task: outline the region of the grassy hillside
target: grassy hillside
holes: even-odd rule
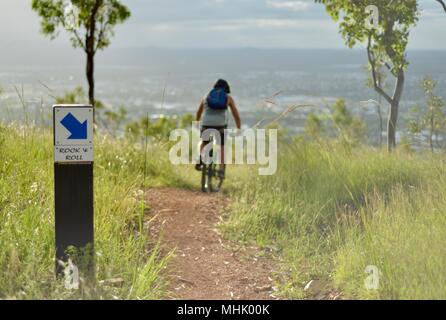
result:
[[[362,147],[351,149],[335,142],[324,144],[297,142],[286,146],[282,143],[278,173],[271,177],[259,177],[254,174],[247,174],[232,193],[235,200],[232,213],[223,227],[228,236],[271,248],[283,261],[278,277],[282,295],[291,298],[303,298],[307,294],[302,290],[307,282],[314,279],[325,281],[349,298],[410,299],[446,298],[446,275],[443,271],[446,263],[446,201],[444,195],[446,191],[446,176],[443,155],[425,157],[401,152],[390,154]],[[366,290],[365,283],[367,276],[365,270],[368,265],[379,267],[380,281],[378,290]]]
[[[343,293],[345,298],[413,299],[446,298],[446,275],[443,271],[446,264],[446,199],[446,176],[443,155],[421,155],[400,151],[391,154],[366,147],[351,147],[335,141],[321,143],[297,141],[280,143],[279,168],[276,175],[260,177],[254,167],[238,166],[229,168],[224,192],[233,200],[226,220],[221,227],[226,237],[260,245],[271,250],[277,258],[278,272],[276,276],[280,293],[284,298],[305,298],[308,294],[302,290],[307,282],[314,279],[326,281],[331,288]],[[102,281],[97,291],[84,290],[80,292],[66,291],[62,284],[54,281],[53,161],[51,131],[12,126],[0,127],[0,298],[121,298],[156,299],[165,296],[165,282],[162,271],[169,258],[161,255],[150,234],[144,214],[148,208],[144,200],[144,187],[171,186],[183,188],[198,187],[199,177],[190,167],[174,167],[169,163],[166,145],[151,143],[145,158],[142,147],[127,139],[96,138],[95,173],[95,221],[98,279]],[[379,290],[367,290],[364,284],[366,266],[377,266],[380,272]],[[109,283],[110,279],[122,279],[119,285]],[[147,178],[144,182],[145,162]]]
[[[98,280],[104,280],[96,291],[71,292],[64,289],[61,283],[54,282],[54,213],[52,133],[48,130],[32,129],[14,126],[0,127],[0,298],[36,299],[61,298],[92,298],[151,299],[163,297],[164,280],[159,274],[167,262],[166,257],[161,256],[156,245],[150,243],[150,236],[144,214],[147,209],[144,199],[144,154],[143,149],[124,140],[105,138],[96,141],[95,170],[95,225]],[[169,165],[166,150],[155,144],[150,147],[147,153],[147,186],[168,185],[184,187],[188,183]],[[109,279],[122,279],[122,285],[110,285]]]

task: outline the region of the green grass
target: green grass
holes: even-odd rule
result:
[[[444,196],[444,176],[434,182],[434,187],[426,185],[422,191],[418,190],[407,192],[398,187],[392,192],[390,201],[386,201],[379,196],[372,199],[368,208],[362,208],[360,213],[364,222],[364,230],[353,227],[344,245],[337,251],[336,258],[335,282],[354,296],[366,298],[391,299],[446,299],[446,275],[443,268],[446,263],[446,253],[445,249],[446,239],[446,218],[445,213],[446,203]],[[376,265],[381,273],[381,290],[375,292],[366,290],[361,284],[363,280],[363,266],[368,264]]]
[[[52,137],[50,131],[14,126],[0,126],[0,298],[33,299],[75,299],[79,298],[110,299],[114,298],[127,299],[154,299],[162,297],[165,293],[165,282],[161,273],[169,258],[161,255],[154,239],[150,239],[147,221],[144,215],[147,211],[144,196],[144,184],[149,187],[158,186],[169,186],[188,187],[187,176],[182,176],[169,164],[166,149],[156,144],[151,144],[147,154],[147,177],[144,183],[144,151],[128,141],[109,138],[96,139],[95,172],[95,242],[98,280],[103,280],[95,291],[90,290],[70,291],[65,289],[62,282],[54,280],[54,214]],[[122,278],[122,284],[117,287],[106,280]]]
[[[304,142],[296,142],[288,145],[280,144],[279,167],[277,174],[271,177],[257,177],[254,172],[243,175],[232,193],[235,200],[231,213],[222,227],[228,237],[245,241],[272,248],[282,262],[277,277],[282,297],[303,299],[306,295],[303,289],[308,280],[317,279],[329,282],[333,288],[342,291],[347,298],[413,299],[446,298],[446,277],[443,271],[446,260],[446,231],[445,170],[445,166],[441,156],[426,157],[402,152],[389,153],[362,147],[354,149],[336,143],[316,144]],[[365,270],[368,265],[376,265],[380,271],[380,290],[366,290],[364,283],[367,276]]]
[[[280,142],[278,171],[276,175],[259,177],[255,167],[229,166],[223,192],[232,199],[227,218],[221,227],[227,237],[268,248],[276,256],[278,292],[284,298],[305,298],[304,286],[310,279],[326,280],[347,298],[374,299],[446,299],[446,275],[443,271],[446,264],[446,179],[444,155],[422,155],[400,151],[392,153],[359,146],[354,148],[336,142],[314,143],[297,140],[292,143]],[[35,299],[73,299],[82,298],[157,299],[165,296],[165,281],[162,273],[170,258],[160,253],[159,247],[150,236],[146,214],[148,209],[144,199],[144,187],[169,186],[183,188],[198,188],[199,176],[190,166],[173,167],[168,160],[168,144],[150,143],[145,159],[143,148],[129,140],[103,136],[96,138],[95,171],[95,225],[98,280],[103,280],[95,290],[68,291],[62,283],[54,280],[54,220],[52,136],[49,130],[0,125],[0,284],[0,298]],[[378,267],[380,274],[379,290],[367,290],[364,283],[368,275],[364,270],[371,265]],[[119,287],[106,280],[123,278]]]

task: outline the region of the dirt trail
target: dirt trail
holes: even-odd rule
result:
[[[213,300],[217,299],[256,300],[274,299],[271,295],[273,292],[271,276],[272,270],[271,265],[267,259],[261,255],[259,250],[255,248],[245,248],[241,249],[222,239],[217,229],[217,225],[220,220],[220,214],[229,202],[222,195],[208,195],[198,192],[167,188],[149,190],[147,197],[151,208],[148,218],[155,218],[151,228],[151,233],[161,237],[166,250],[175,249],[175,255],[168,269],[170,280],[169,292],[172,299],[196,299]]]

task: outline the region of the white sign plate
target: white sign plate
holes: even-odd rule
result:
[[[55,105],[53,108],[54,130],[54,148],[55,162],[60,163],[73,163],[94,162],[93,151],[93,109],[91,106],[79,105]]]

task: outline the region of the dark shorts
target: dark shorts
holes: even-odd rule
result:
[[[227,130],[227,126],[202,126],[201,129],[201,136],[203,139],[203,135],[204,131],[211,129],[217,130],[219,132],[220,136],[220,144],[218,145],[224,146],[225,144],[226,137],[224,131],[226,128]]]

